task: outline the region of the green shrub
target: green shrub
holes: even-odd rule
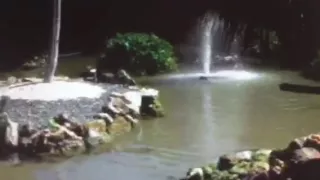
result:
[[[177,66],[173,46],[168,42],[160,38],[153,34],[133,33],[126,33],[124,34],[118,34],[114,37],[108,40],[105,53],[105,57],[101,59],[101,63],[102,69],[115,70],[121,68],[125,69],[135,74],[140,75],[148,74],[149,75],[176,70]]]

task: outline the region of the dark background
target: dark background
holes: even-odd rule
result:
[[[107,37],[111,37],[117,32],[152,32],[174,44],[178,44],[184,41],[191,29],[195,26],[196,20],[209,10],[213,10],[217,12],[233,26],[243,23],[247,24],[254,28],[263,28],[277,31],[283,45],[282,51],[286,54],[287,63],[300,65],[310,61],[315,55],[319,43],[320,17],[317,10],[320,5],[320,0],[196,0],[169,0],[138,0],[132,1],[126,0],[63,0],[62,4],[61,53],[67,53],[81,51],[89,53],[98,52],[102,49]],[[48,50],[51,36],[53,0],[6,0],[0,7],[1,28],[0,45],[0,61],[2,65],[24,61],[28,57]],[[299,18],[303,12],[304,18]],[[250,37],[250,31],[245,36]]]

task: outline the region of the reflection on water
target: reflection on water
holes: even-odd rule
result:
[[[160,96],[167,113],[165,118],[153,121],[143,121],[141,127],[117,140],[112,146],[113,152],[75,158],[50,168],[45,171],[34,172],[42,166],[25,166],[25,168],[0,170],[1,178],[13,180],[26,179],[26,172],[35,173],[38,180],[48,180],[43,176],[49,176],[61,180],[75,179],[80,180],[103,180],[107,179],[118,180],[126,179],[153,180],[176,179],[172,177],[182,177],[189,167],[194,167],[214,161],[221,154],[239,150],[260,147],[270,148],[277,147],[283,147],[292,138],[310,133],[319,131],[320,123],[317,119],[320,115],[320,96],[307,94],[299,94],[283,92],[278,89],[278,84],[282,82],[311,83],[288,72],[264,72],[263,76],[259,73],[259,78],[248,80],[238,80],[232,81],[224,79],[214,80],[208,84],[198,80],[180,80],[175,78],[157,81],[153,80],[151,85],[160,90]]]

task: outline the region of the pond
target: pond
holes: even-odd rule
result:
[[[280,91],[278,87],[278,83],[287,82],[320,85],[303,79],[294,72],[256,69],[249,71],[258,76],[254,78],[239,78],[240,74],[226,74],[218,78],[212,78],[205,82],[192,77],[167,75],[151,78],[146,78],[142,82],[160,90],[161,101],[166,110],[166,116],[161,119],[141,122],[141,127],[136,129],[132,132],[121,137],[107,148],[107,152],[85,156],[75,157],[59,163],[46,163],[25,165],[15,168],[3,164],[0,170],[0,179],[21,180],[31,179],[44,180],[67,180],[71,179],[84,180],[120,180],[125,179],[154,180],[177,179],[183,176],[189,167],[196,167],[213,161],[221,154],[240,150],[260,147],[269,148],[284,147],[292,139],[296,137],[319,131],[320,123],[317,119],[320,115],[320,96],[307,94],[299,94]]]

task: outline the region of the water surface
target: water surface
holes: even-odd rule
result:
[[[216,77],[208,81],[201,81],[196,78],[176,78],[164,76],[153,79],[149,78],[145,83],[160,90],[161,99],[167,113],[165,118],[151,121],[143,121],[141,127],[122,137],[112,144],[107,153],[76,157],[66,161],[52,165],[48,164],[34,164],[16,168],[11,168],[6,165],[2,165],[0,175],[1,179],[20,180],[30,179],[47,180],[67,180],[71,179],[84,180],[121,180],[125,179],[152,180],[176,179],[184,175],[188,168],[197,166],[211,162],[218,156],[222,154],[239,150],[261,147],[268,148],[284,147],[290,139],[310,133],[319,131],[320,123],[317,119],[320,115],[320,96],[307,94],[298,94],[279,91],[278,83],[287,82],[320,85],[303,79],[293,72],[260,70],[255,72],[260,76],[256,78],[243,80],[235,78]]]

